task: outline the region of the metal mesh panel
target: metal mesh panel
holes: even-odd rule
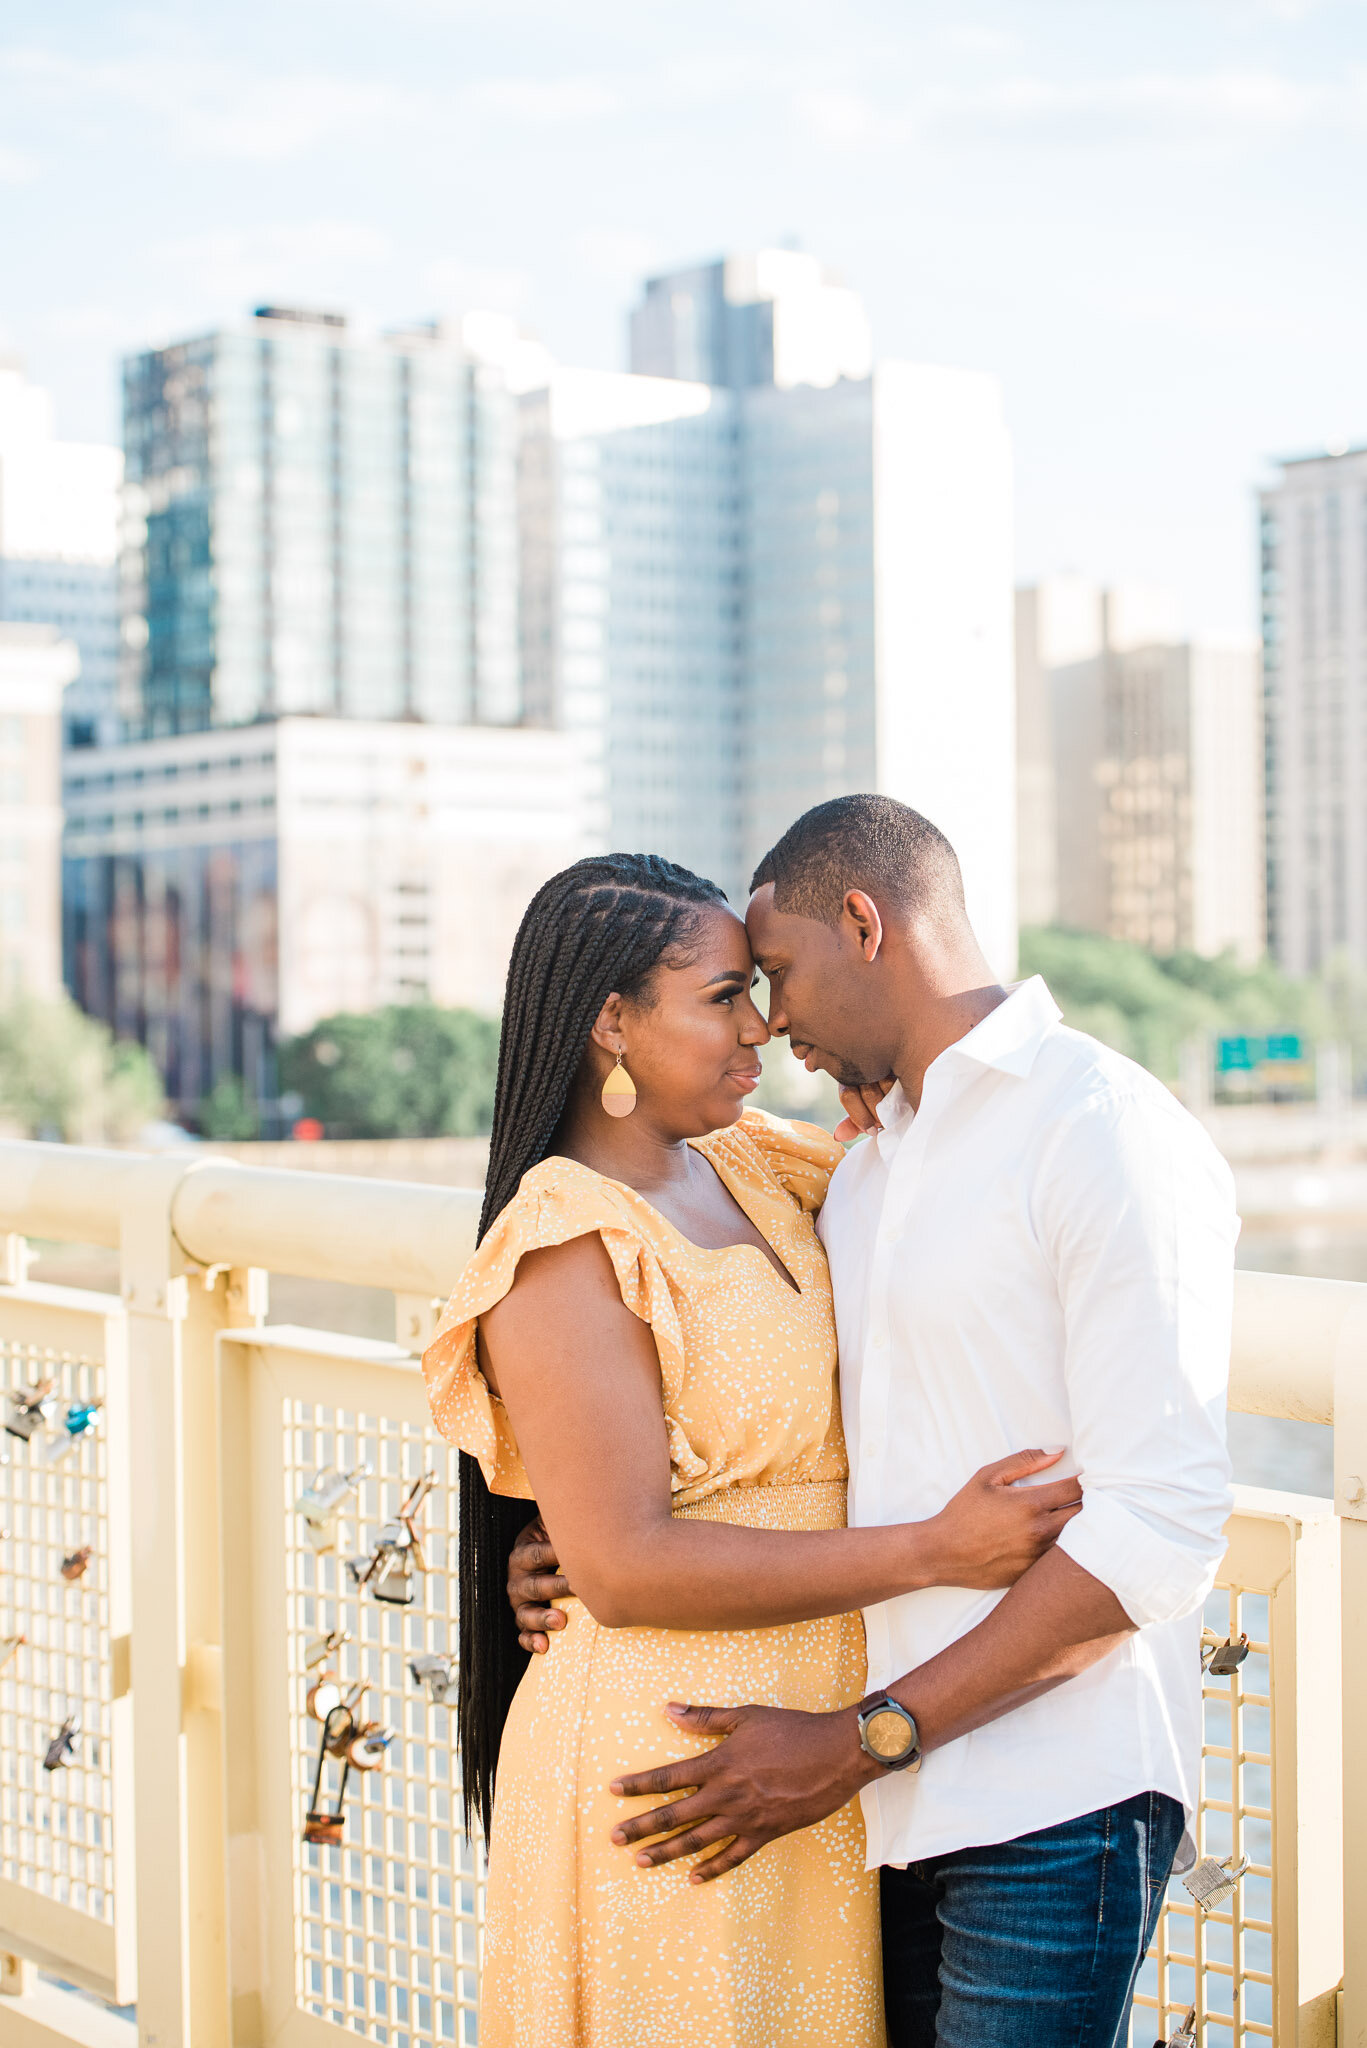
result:
[[[1230,1677],[1208,1677],[1204,1686],[1204,1733],[1197,1852],[1217,1859],[1249,1857],[1249,1867],[1229,1899],[1212,1911],[1202,1913],[1178,1877],[1172,1880],[1154,1943],[1141,1972],[1131,2033],[1132,2048],[1147,2048],[1158,2034],[1165,2040],[1193,2005],[1203,2048],[1232,2048],[1273,2038],[1273,1954],[1271,1904],[1273,1837],[1272,1750],[1268,1596],[1233,1586],[1213,1592],[1206,1605],[1205,1622],[1220,1638],[1249,1635],[1249,1656]]]
[[[306,2010],[391,2048],[476,2043],[479,1949],[483,1902],[483,1851],[462,1829],[454,1705],[433,1705],[407,1669],[411,1658],[424,1653],[456,1653],[458,1455],[431,1431],[408,1423],[290,1400],[284,1404],[288,1614],[296,1817],[296,1997]],[[397,1732],[379,1770],[350,1773],[342,1847],[305,1845],[300,1834],[313,1790],[321,1728],[307,1712],[307,1646],[338,1627],[352,1637],[329,1662],[345,1686],[363,1677],[371,1682],[359,1712]],[[385,1606],[353,1585],[345,1564],[368,1551],[381,1524],[394,1520],[409,1484],[426,1470],[438,1477],[417,1518],[429,1572],[415,1575],[412,1607]],[[364,1462],[373,1471],[342,1504],[332,1552],[316,1554],[296,1502],[319,1468],[353,1469]],[[329,1806],[336,1797],[339,1766],[328,1760],[322,1793]]]
[[[0,1405],[8,1419],[10,1393],[53,1378],[53,1418],[27,1442],[0,1433],[0,1604],[0,1638],[25,1637],[0,1668],[0,1876],[107,1924],[114,1918],[112,1835],[113,1794],[108,1672],[110,1667],[107,1468],[103,1427],[71,1440],[62,1424],[68,1405],[104,1399],[104,1369],[98,1360],[8,1338],[0,1331]],[[48,1773],[43,1758],[65,1718],[75,1714],[82,1730],[71,1762]],[[61,1575],[62,1561],[86,1545],[94,1551],[84,1575],[68,1583]]]

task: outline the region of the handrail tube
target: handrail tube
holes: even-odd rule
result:
[[[481,1196],[468,1189],[247,1166],[212,1155],[189,1155],[171,1200],[176,1239],[189,1259],[203,1265],[256,1266],[301,1277],[357,1284],[420,1296],[446,1297],[473,1247]],[[1367,1288],[1360,1283],[1241,1271],[1236,1277],[1230,1407],[1242,1411],[1329,1424],[1333,1421],[1335,1372],[1346,1367],[1367,1386]],[[24,1141],[0,1141],[0,1232],[117,1247],[126,1205],[137,1201],[145,1155]]]
[[[246,1167],[218,1160],[202,1163],[181,1181],[172,1199],[172,1224],[183,1251],[197,1263],[262,1267],[275,1272],[386,1289],[399,1293],[446,1298],[473,1250],[481,1199],[479,1192],[413,1183]]]

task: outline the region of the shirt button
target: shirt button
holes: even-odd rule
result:
[[[885,1350],[887,1343],[887,1339],[886,1334],[880,1331],[874,1335],[872,1342],[872,1348],[877,1351]]]

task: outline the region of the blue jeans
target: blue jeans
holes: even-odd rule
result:
[[[958,1850],[881,1874],[885,1994],[890,2048],[1122,2048],[1136,1976],[1151,1941],[1183,1826],[1183,1808],[1169,1796],[1151,1791],[1071,1821],[1000,1844]]]

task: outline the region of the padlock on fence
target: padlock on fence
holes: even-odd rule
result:
[[[309,1540],[315,1552],[321,1554],[331,1550],[335,1543],[337,1522],[342,1504],[372,1468],[364,1462],[349,1471],[340,1471],[333,1468],[319,1468],[311,1484],[299,1496],[295,1507],[304,1517]]]
[[[351,1638],[350,1632],[343,1627],[339,1626],[325,1634],[311,1639],[305,1644],[304,1657],[305,1668],[310,1670],[330,1660]]]
[[[1202,1912],[1211,1912],[1230,1898],[1249,1866],[1249,1859],[1246,1855],[1235,1865],[1232,1857],[1221,1861],[1208,1856],[1200,1858],[1192,1869],[1183,1875],[1182,1882]]]
[[[1246,1632],[1233,1639],[1218,1640],[1213,1631],[1203,1631],[1201,1655],[1202,1666],[1207,1675],[1220,1677],[1233,1675],[1245,1661],[1249,1653],[1249,1640]]]
[[[1195,2007],[1190,2007],[1176,2031],[1154,2043],[1154,2048],[1196,2048],[1197,2039]]]
[[[341,1756],[342,1766],[334,1807],[325,1807],[322,1802],[322,1782],[328,1754],[337,1754],[333,1739],[335,1721],[337,1735],[349,1741],[354,1725],[350,1710],[345,1704],[338,1704],[324,1720],[312,1793],[303,1831],[303,1839],[306,1844],[340,1848],[345,1826],[345,1797],[351,1766],[344,1747]]]
[[[66,1457],[84,1440],[92,1435],[97,1425],[102,1404],[98,1399],[87,1402],[75,1402],[68,1404],[61,1428],[53,1433],[48,1443],[47,1456],[49,1463],[54,1463]]]
[[[44,1759],[43,1768],[50,1773],[69,1764],[74,1761],[77,1745],[81,1732],[79,1717],[73,1713],[66,1718],[48,1746]]]
[[[70,1584],[77,1583],[85,1576],[94,1553],[92,1546],[86,1545],[75,1550],[63,1558],[60,1567],[60,1575],[64,1581]]]
[[[427,1573],[428,1568],[415,1517],[436,1482],[436,1474],[428,1471],[412,1484],[396,1519],[381,1526],[370,1556],[349,1560],[347,1569],[358,1590],[371,1589],[374,1598],[389,1605],[412,1605],[415,1595],[413,1572]]]
[[[53,1413],[55,1380],[46,1378],[32,1386],[13,1390],[9,1393],[5,1429],[9,1435],[26,1442],[47,1426]]]
[[[456,1687],[457,1676],[453,1658],[443,1654],[424,1654],[411,1659],[408,1667],[416,1683],[425,1690],[431,1703],[438,1706],[445,1705]]]

